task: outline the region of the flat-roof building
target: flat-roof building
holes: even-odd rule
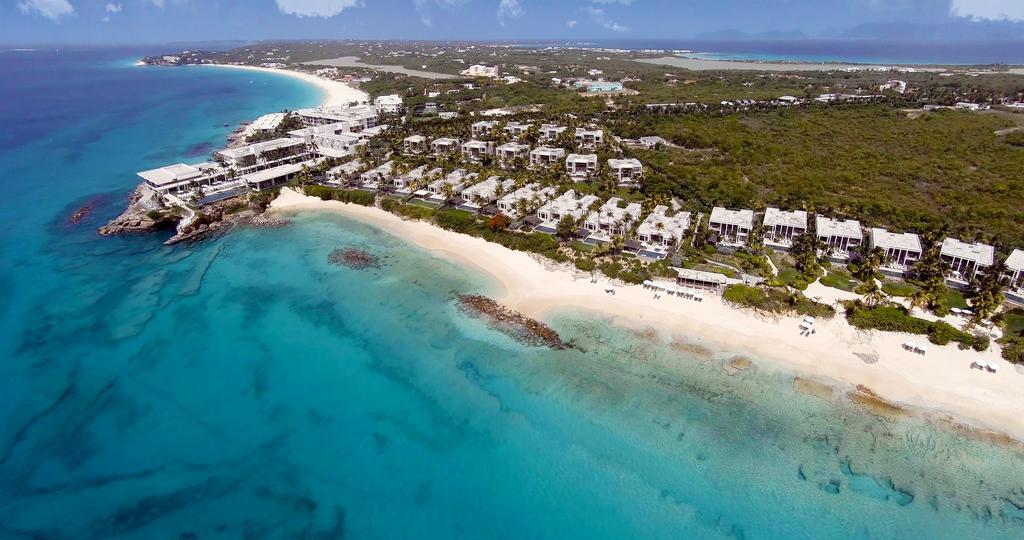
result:
[[[471,133],[474,138],[488,136],[497,124],[497,121],[489,121],[483,120],[475,122],[471,125]]]
[[[677,284],[686,287],[707,290],[720,294],[729,281],[724,275],[717,273],[691,269],[678,269]]]
[[[567,173],[574,178],[591,176],[597,173],[598,158],[596,154],[569,154],[566,158],[566,165]]]
[[[439,156],[445,154],[449,154],[457,152],[460,150],[460,141],[457,139],[446,137],[440,137],[431,142],[431,147],[434,155]]]
[[[514,160],[526,160],[530,149],[529,145],[514,142],[510,142],[498,146],[495,151],[497,157],[504,165]]]
[[[843,261],[848,260],[850,251],[859,247],[863,241],[863,232],[860,222],[856,220],[839,220],[821,216],[816,216],[816,235],[821,243],[827,246],[827,250],[833,258]]]
[[[577,128],[575,132],[576,143],[585,148],[592,148],[600,145],[604,143],[603,130],[599,129],[593,129]]]
[[[555,187],[542,187],[537,183],[533,183],[525,186],[499,198],[497,204],[499,211],[509,216],[517,217],[522,217],[538,208],[545,203],[557,193]]]
[[[393,176],[394,165],[392,161],[387,161],[379,166],[364,172],[359,176],[361,188],[376,190],[379,189],[381,185],[390,180]]]
[[[462,155],[468,159],[475,161],[478,161],[489,155],[493,155],[495,150],[495,143],[491,141],[472,140],[464,142],[461,146]]]
[[[670,209],[664,205],[657,205],[639,226],[636,232],[636,237],[641,243],[640,255],[660,259],[666,257],[671,246],[678,245],[691,225],[691,214],[687,212],[677,212],[671,216],[668,215]]]
[[[500,197],[505,195],[514,185],[514,181],[509,179],[503,179],[497,175],[489,177],[485,180],[469,187],[463,189],[460,195],[464,202],[459,208],[471,211],[478,211],[487,205],[493,203]]]
[[[1004,275],[1008,282],[1008,288],[1016,290],[1024,290],[1024,250],[1018,249],[1014,249],[1005,261],[1006,271]]]
[[[405,138],[403,141],[403,151],[407,154],[417,154],[425,152],[427,149],[426,137],[422,135],[413,135]]]
[[[548,202],[537,211],[537,217],[542,223],[536,227],[537,231],[552,234],[556,232],[558,223],[563,217],[568,216],[578,222],[594,203],[598,202],[599,198],[595,195],[577,196],[576,191],[571,189],[558,197]]]
[[[714,207],[709,220],[709,229],[717,233],[720,242],[727,245],[734,244],[744,245],[748,237],[753,228],[754,216],[753,210],[747,209],[733,210],[720,207]]]
[[[941,245],[940,256],[950,267],[949,278],[954,281],[961,282],[969,282],[994,264],[994,246],[980,243],[966,243],[954,238],[946,238]]]
[[[560,135],[567,130],[567,127],[554,124],[541,124],[539,131],[539,136],[542,141],[553,141]]]
[[[216,152],[215,158],[226,167],[236,169],[240,172],[245,172],[263,166],[272,166],[286,162],[304,158],[307,153],[306,141],[301,138],[288,137],[264,141],[240,147],[221,150]]]
[[[459,193],[479,175],[476,173],[470,173],[463,169],[457,169],[443,178],[433,181],[427,186],[427,190],[430,194],[430,199],[437,201],[445,201],[451,197]]]
[[[612,241],[613,237],[618,236],[626,237],[632,227],[639,219],[642,209],[641,204],[634,202],[621,207],[623,200],[618,197],[612,197],[607,201],[596,211],[589,214],[584,222],[584,228],[591,233],[588,241],[608,243]]]
[[[193,186],[204,185],[208,186],[226,179],[228,172],[218,163],[209,162],[191,165],[181,163],[139,172],[136,175],[144,180],[146,185],[158,192],[175,194],[184,193],[191,190]]]
[[[893,272],[900,274],[904,273],[910,266],[921,258],[922,252],[920,238],[914,233],[894,233],[882,228],[871,228],[870,233],[870,249],[880,248],[884,254],[885,262],[883,267]]]
[[[636,187],[643,176],[643,165],[637,158],[621,159],[612,158],[606,162],[612,175],[620,186],[625,187]]]
[[[807,232],[807,212],[802,210],[792,211],[786,211],[770,207],[766,209],[763,221],[765,245],[787,248],[791,246],[794,238]]]

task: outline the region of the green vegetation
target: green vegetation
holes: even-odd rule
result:
[[[930,342],[939,345],[945,345],[951,342],[957,342],[961,348],[974,348],[978,350],[985,350],[989,344],[987,336],[977,337],[969,333],[959,330],[943,321],[930,321],[911,316],[905,307],[893,305],[881,305],[870,307],[860,301],[847,303],[846,316],[851,325],[861,329],[874,329],[883,331],[927,335]]]
[[[390,212],[404,218],[416,220],[429,220],[435,213],[433,209],[417,205],[410,205],[402,204],[400,201],[393,198],[382,198],[380,206],[383,210]]]
[[[360,190],[347,190],[318,185],[308,185],[303,187],[304,194],[310,196],[317,197],[323,200],[334,200],[366,206],[373,206],[376,196],[374,193]]]
[[[820,283],[828,287],[837,289],[849,292],[853,292],[857,285],[852,276],[846,272],[833,269],[819,279]]]
[[[961,291],[954,289],[947,289],[945,296],[945,301],[947,306],[951,308],[956,308],[965,309],[969,307],[964,295]]]
[[[835,316],[835,309],[830,306],[813,301],[798,293],[791,293],[780,289],[756,287],[739,284],[734,284],[726,287],[722,298],[727,302],[738,306],[751,308],[763,312],[782,315],[789,314],[796,314],[826,319]]]
[[[902,281],[889,281],[882,284],[882,291],[886,293],[887,295],[897,297],[910,297],[920,290],[919,288],[912,284]]]

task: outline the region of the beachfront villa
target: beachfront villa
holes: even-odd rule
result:
[[[265,114],[246,126],[242,134],[245,139],[250,136],[258,133],[275,131],[284,119],[285,113],[278,113]]]
[[[401,114],[404,110],[402,98],[396,94],[380,96],[374,99],[373,103],[378,114]]]
[[[691,214],[687,212],[676,212],[673,216],[668,215],[669,208],[664,205],[657,205],[636,230],[636,237],[641,243],[639,255],[651,258],[662,259],[667,257],[669,248],[678,244],[683,238],[691,223]]]
[[[940,256],[950,267],[948,278],[958,284],[966,284],[994,264],[994,246],[980,243],[966,243],[954,238],[946,238],[941,245]]]
[[[429,200],[437,202],[444,202],[460,192],[479,175],[476,173],[469,173],[463,169],[457,169],[443,178],[431,182],[427,187],[429,194]]]
[[[334,167],[326,171],[326,179],[329,184],[343,185],[347,185],[354,176],[364,165],[362,161],[358,159],[354,159],[343,164]]]
[[[496,156],[503,165],[507,165],[516,160],[524,160],[528,157],[530,148],[529,145],[514,142],[510,142],[501,145],[496,148]]]
[[[377,191],[381,185],[389,181],[393,176],[394,163],[390,160],[375,168],[364,172],[359,176],[360,188]]]
[[[288,163],[265,169],[257,170],[244,175],[241,178],[248,187],[259,190],[272,188],[285,183],[293,179],[302,171],[304,167],[311,166],[315,162],[304,162],[302,163]],[[241,192],[241,189],[224,189],[222,198],[229,196],[233,196]]]
[[[460,141],[457,139],[446,137],[440,137],[431,142],[431,147],[435,156],[439,156],[447,154],[451,154],[459,151],[460,145]]]
[[[1018,249],[1014,249],[1005,261],[1006,270],[1004,274],[1007,283],[1005,293],[1007,299],[1019,305],[1024,306],[1024,250]]]
[[[461,75],[472,77],[479,77],[498,78],[500,74],[497,66],[471,65],[470,67],[464,70],[460,71]]]
[[[485,120],[481,121],[477,121],[471,125],[471,133],[474,138],[478,138],[488,136],[497,125],[497,121],[488,121]]]
[[[709,220],[709,229],[717,233],[721,245],[744,245],[753,227],[754,217],[754,210],[747,209],[733,210],[720,207],[714,207]]]
[[[206,162],[193,165],[177,164],[139,172],[136,174],[142,178],[146,185],[160,193],[177,195],[191,191],[195,186],[209,186],[226,180],[229,174],[229,170],[214,162]]]
[[[392,185],[396,193],[407,195],[413,193],[412,188],[426,178],[432,178],[442,175],[442,170],[439,168],[428,169],[428,165],[422,165],[404,174],[396,176],[392,181]],[[420,195],[425,195],[426,191],[422,193],[416,192]]]
[[[849,260],[849,252],[861,246],[863,239],[863,232],[860,222],[856,220],[839,220],[820,216],[816,216],[816,234],[820,242],[826,246],[830,257],[840,262]]]
[[[529,129],[531,125],[529,124],[517,122],[509,122],[504,129],[506,133],[513,137],[517,138],[521,136]]]
[[[508,192],[514,185],[514,181],[509,179],[503,179],[496,175],[490,177],[483,181],[462,190],[460,196],[464,202],[458,208],[469,211],[476,212],[493,203],[501,196]]]
[[[289,137],[260,142],[240,147],[221,150],[215,153],[215,159],[226,168],[233,168],[242,174],[257,169],[301,160],[307,158],[307,142],[301,138]]]
[[[304,125],[308,127],[344,122],[349,123],[351,131],[356,132],[376,125],[377,111],[372,105],[358,105],[353,107],[343,106],[330,106],[302,109],[295,112]]]
[[[491,141],[471,140],[461,144],[461,152],[464,157],[472,161],[479,161],[489,155],[493,155],[495,151],[495,143]]]
[[[592,148],[603,144],[604,140],[604,134],[602,129],[593,129],[577,128],[575,132],[575,140],[581,147],[588,148]]]
[[[620,206],[623,201],[620,197],[612,197],[597,211],[587,216],[584,227],[590,234],[586,241],[590,243],[610,243],[615,236],[625,237],[639,218],[642,211],[641,204],[634,202],[624,206]]]
[[[728,279],[722,274],[691,269],[677,269],[678,275],[676,281],[679,286],[706,290],[720,294],[728,283]]]
[[[355,151],[356,147],[366,143],[366,138],[354,133],[320,133],[313,136],[312,142],[316,153],[326,157],[342,158],[348,155]]]
[[[545,203],[557,193],[555,187],[541,187],[540,184],[534,183],[525,186],[509,194],[499,198],[497,204],[499,211],[509,216],[517,217],[522,217],[531,212]]]
[[[881,228],[871,228],[869,237],[871,249],[879,248],[883,251],[885,261],[882,268],[892,274],[903,275],[910,266],[921,258],[922,250],[919,236],[912,233],[894,233]]]
[[[557,165],[565,156],[565,149],[546,146],[540,146],[529,152],[529,160],[531,166],[548,166]]]
[[[554,124],[541,124],[539,131],[540,140],[550,142],[555,140],[560,135],[567,130],[567,127]]]
[[[777,208],[768,207],[763,218],[764,236],[764,243],[769,246],[785,249],[791,248],[794,237],[807,233],[807,212],[802,210],[792,211],[784,211]]]
[[[612,158],[606,162],[612,175],[616,180],[620,187],[637,187],[643,176],[643,165],[637,158],[621,159]]]
[[[571,189],[558,197],[549,201],[537,210],[537,217],[541,223],[534,229],[537,231],[552,234],[556,232],[558,223],[564,216],[569,216],[578,222],[589,210],[592,205],[599,201],[598,197],[592,194],[581,197],[577,197],[576,191]]]
[[[413,135],[405,138],[403,141],[403,152],[407,154],[418,154],[426,152],[427,146],[426,137],[419,135]]]
[[[598,159],[597,154],[569,154],[566,158],[566,168],[569,175],[574,178],[587,178],[597,173]]]

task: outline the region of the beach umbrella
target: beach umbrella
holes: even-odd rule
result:
[[[806,323],[810,325],[810,324],[814,324],[817,320],[815,318],[811,316],[807,316],[802,320]]]

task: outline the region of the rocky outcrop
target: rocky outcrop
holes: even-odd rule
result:
[[[332,251],[328,256],[328,262],[333,265],[340,266],[345,266],[353,269],[362,270],[374,268],[378,268],[381,266],[380,259],[373,254],[367,251],[354,248],[340,248]]]
[[[123,213],[98,230],[99,234],[107,236],[121,234],[147,232],[172,228],[182,219],[179,215],[166,208],[159,201],[155,192],[141,184],[131,195],[128,206]]]
[[[562,349],[571,348],[571,345],[563,341],[555,330],[543,323],[511,310],[491,299],[480,295],[457,295],[458,308],[468,314],[485,319],[496,329],[526,345],[556,349]]]

